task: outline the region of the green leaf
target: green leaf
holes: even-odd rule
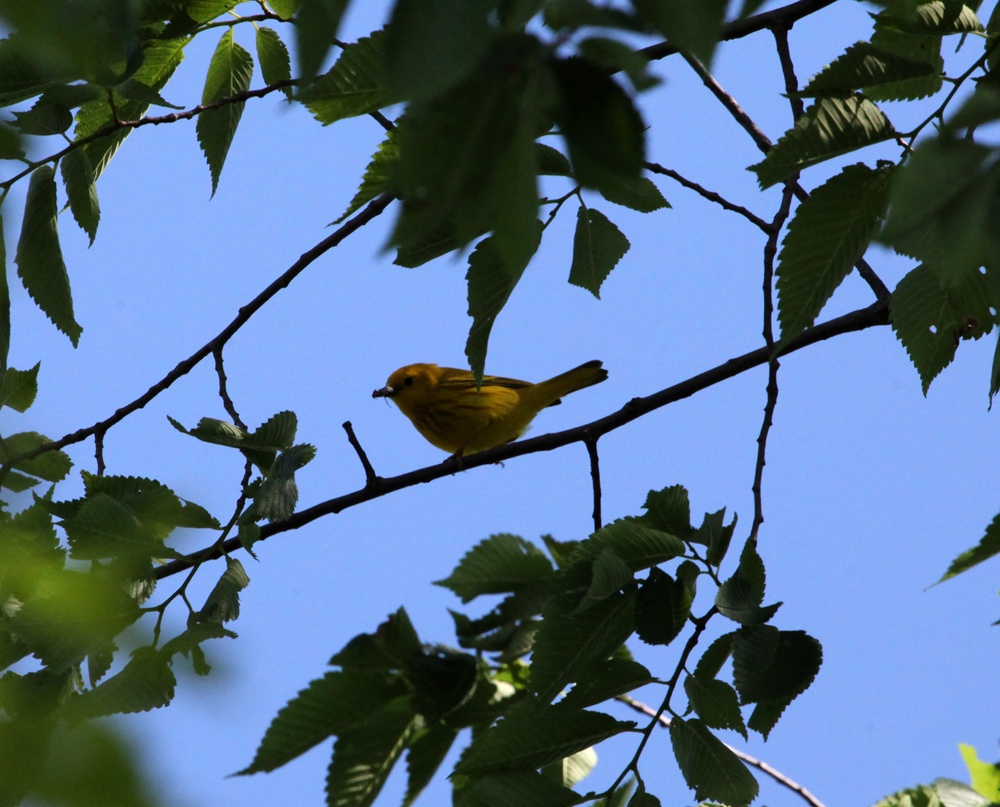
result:
[[[745,625],[761,625],[768,621],[780,607],[781,602],[761,608],[765,590],[766,577],[764,565],[756,549],[756,541],[751,539],[745,544],[737,571],[720,587],[716,597],[716,605],[721,613],[728,618]]]
[[[269,0],[268,4],[275,13],[286,20],[291,19],[294,14],[301,4],[301,0]]]
[[[1000,334],[998,334],[998,341],[994,353],[994,357],[991,372],[991,377],[989,395],[990,404],[988,408],[991,410],[993,398],[1000,390]]]
[[[291,79],[290,60],[287,48],[276,32],[271,28],[259,25],[256,30],[256,44],[258,60],[260,64],[262,76],[266,85],[272,85]],[[291,99],[293,91],[291,86],[282,89],[287,98]]]
[[[41,480],[11,471],[7,475],[3,477],[1,486],[16,493],[23,492],[39,484]]]
[[[575,613],[582,611],[598,602],[630,585],[634,580],[634,575],[628,566],[616,555],[612,549],[604,547],[592,563],[590,585],[584,597],[575,609]]]
[[[876,26],[889,26],[905,33],[918,34],[952,34],[983,33],[984,29],[972,8],[962,3],[949,0],[932,0],[915,6],[911,13],[900,13],[887,10],[878,14],[876,18]]]
[[[966,744],[959,744],[959,749],[965,763],[970,772],[972,788],[989,802],[1000,803],[1000,766],[984,762],[979,759],[975,748]]]
[[[553,60],[549,63],[559,91],[559,102],[552,113],[566,142],[575,177],[582,185],[598,189],[610,186],[612,194],[621,182],[640,179],[645,159],[645,126],[639,113],[626,93],[605,71],[587,60],[577,57]]]
[[[738,520],[735,512],[732,522],[728,525],[724,525],[725,508],[711,514],[705,513],[702,526],[698,530],[692,542],[699,543],[705,543],[708,547],[706,558],[707,562],[714,566],[719,566],[727,553]]]
[[[364,173],[361,184],[345,212],[331,224],[339,224],[367,203],[381,195],[386,189],[389,183],[392,172],[399,156],[398,145],[396,141],[396,130],[392,130],[380,145],[378,150],[373,156]]]
[[[740,733],[745,739],[749,739],[740,709],[739,699],[735,690],[728,684],[713,678],[705,678],[697,676],[687,676],[683,685],[690,701],[690,707],[709,728],[722,729],[732,729]]]
[[[811,326],[835,290],[861,258],[879,229],[886,213],[890,181],[893,175],[893,166],[887,163],[874,170],[861,163],[846,168],[814,191],[798,208],[788,228],[777,266],[778,315],[781,325],[782,341],[789,340]]]
[[[399,246],[394,264],[409,268],[415,268],[429,261],[458,249],[462,246],[457,236],[454,224],[449,222],[443,222],[439,227],[410,243]]]
[[[758,790],[757,782],[731,749],[715,736],[701,720],[695,719],[689,720],[673,717],[669,729],[675,757],[688,786],[695,791],[695,798],[701,801],[709,800],[734,807],[748,804],[756,797]]]
[[[68,275],[63,259],[58,237],[56,191],[54,172],[50,166],[41,166],[32,173],[28,191],[22,228],[15,258],[18,268],[18,274],[30,296],[57,328],[68,336],[76,348],[82,329],[75,319]]]
[[[87,137],[111,126],[118,120],[139,120],[149,108],[149,100],[125,100],[133,84],[141,84],[149,91],[157,93],[163,88],[183,59],[184,48],[190,40],[187,36],[174,39],[154,40],[143,50],[144,60],[138,71],[115,92],[117,110],[113,111],[105,97],[84,104],[77,114],[77,126],[75,130],[75,141]],[[83,147],[87,152],[93,169],[95,181],[99,178],[118,149],[133,130],[133,126],[117,129],[114,133],[90,142]]]
[[[769,700],[757,703],[747,722],[747,728],[761,734],[765,741],[787,707],[794,698],[789,697],[785,699]]]
[[[574,791],[554,782],[545,776],[535,771],[504,771],[493,774],[475,778],[471,783],[455,792],[454,807],[510,807],[515,804],[519,807],[570,807],[580,802],[580,796]]]
[[[619,721],[604,713],[570,709],[560,705],[538,708],[529,703],[508,710],[499,722],[476,738],[469,750],[455,767],[455,774],[481,775],[509,769],[536,769],[570,756],[618,734],[636,728],[633,721]]]
[[[895,137],[896,133],[888,119],[871,101],[859,96],[846,98],[822,98],[812,105],[790,130],[772,147],[763,161],[748,168],[757,174],[760,187],[765,189],[792,176],[810,166],[840,155]]]
[[[793,699],[806,690],[815,678],[822,662],[822,649],[820,643],[803,631],[781,631],[771,626],[745,626],[736,631],[733,641],[733,660],[734,682],[743,703],[763,701],[781,701]]]
[[[346,732],[362,720],[405,692],[402,682],[380,673],[367,671],[345,670],[341,672],[328,672],[321,678],[313,680],[280,710],[268,728],[250,765],[235,775],[243,775],[274,770],[301,755],[330,736]]]
[[[37,376],[40,365],[39,361],[32,369],[25,371],[18,370],[11,367],[7,368],[0,378],[0,406],[6,406],[22,413],[26,411],[33,403],[37,394]]]
[[[925,264],[912,270],[899,282],[890,299],[890,322],[920,375],[925,396],[933,379],[952,361],[960,339],[970,337],[979,338],[987,327],[991,329],[990,297],[986,279],[977,271],[969,271],[960,283],[945,289],[940,285],[938,273]]]
[[[890,83],[865,87],[865,93],[872,101],[891,101],[914,100],[936,94],[943,87],[944,61],[941,55],[942,36],[920,35],[903,32],[894,27],[876,22],[875,29],[871,39],[872,46],[893,54],[900,58],[930,65],[931,70],[928,76],[900,79]]]
[[[461,80],[475,67],[488,47],[492,33],[488,18],[496,3],[490,0],[399,0],[394,6],[387,32],[387,75],[395,97],[410,99],[423,99],[442,93]]]
[[[653,181],[647,177],[640,176],[638,179],[632,178],[608,181],[603,184],[600,190],[601,195],[608,201],[642,213],[648,213],[660,209],[671,207]]]
[[[133,652],[131,661],[118,673],[91,690],[72,698],[66,705],[67,716],[74,721],[99,717],[114,714],[125,714],[148,711],[168,705],[173,698],[177,680],[170,668],[169,659],[152,647],[143,647]]]
[[[331,807],[367,807],[374,802],[395,764],[420,726],[421,718],[410,711],[406,698],[400,698],[373,713],[356,726],[340,734],[334,745],[333,757],[327,773],[326,785],[327,803]]]
[[[716,638],[704,652],[695,669],[695,676],[702,679],[711,679],[716,677],[731,654],[735,631]]]
[[[661,80],[648,72],[649,59],[644,53],[631,47],[619,40],[605,37],[590,37],[579,41],[578,52],[595,63],[603,67],[610,73],[625,72],[637,93],[660,85]]]
[[[943,777],[934,780],[934,786],[941,803],[945,807],[991,807],[991,801],[965,783],[951,779]]]
[[[634,5],[639,14],[656,28],[677,47],[689,51],[707,66],[710,66],[716,46],[722,34],[722,27],[728,3],[724,0],[703,0],[694,3],[683,0],[635,0]]]
[[[295,29],[300,79],[308,84],[315,78],[324,61],[331,46],[336,40],[340,22],[347,5],[347,0],[298,0]]]
[[[168,659],[179,652],[186,657],[190,655],[196,674],[207,675],[211,668],[205,661],[203,652],[200,646],[206,640],[218,638],[237,638],[237,634],[218,625],[207,623],[195,623],[186,630],[163,645],[160,650],[161,654]]]
[[[0,213],[0,266],[4,267],[0,275],[0,374],[4,373],[8,368],[7,362],[9,353],[11,328],[10,313],[10,292],[7,278],[6,263],[6,252],[5,241],[3,232],[4,228],[2,213]]]
[[[87,655],[107,647],[108,642],[141,616],[137,603],[114,581],[107,577],[68,571],[52,567],[56,555],[50,551],[39,559],[50,568],[44,569],[43,586],[33,585],[34,590],[17,612],[5,622],[8,629],[53,673],[67,671],[78,666]]]
[[[89,236],[91,245],[93,244],[100,219],[100,210],[96,187],[94,170],[86,149],[77,149],[65,155],[60,162],[61,171],[72,213],[77,223]]]
[[[668,574],[656,567],[649,569],[649,577],[641,584],[636,603],[636,633],[641,640],[652,645],[669,645],[679,634],[687,622],[694,596],[681,579],[675,580]]]
[[[845,52],[812,78],[803,90],[795,94],[800,97],[813,97],[827,95],[851,95],[854,91],[864,89],[867,95],[870,88],[877,88],[884,101],[886,93],[897,93],[902,89],[914,85],[913,80],[939,76],[937,65],[922,59],[916,58],[866,42],[858,42],[848,48]]]
[[[489,337],[496,318],[503,308],[527,265],[527,261],[521,266],[511,266],[502,256],[495,240],[492,236],[481,241],[469,257],[469,268],[466,276],[468,283],[469,314],[473,319],[466,345],[466,352],[472,371],[480,377],[484,370]],[[532,246],[535,251],[540,243],[542,231],[541,223],[537,221]]]
[[[16,470],[39,477],[50,482],[58,482],[64,479],[73,465],[68,455],[61,451],[45,451],[32,459],[15,461],[12,467]],[[13,457],[33,451],[42,444],[50,442],[49,438],[36,432],[21,432],[6,437],[0,445],[0,463],[6,463]]]
[[[570,283],[586,289],[599,299],[601,285],[630,247],[630,243],[620,230],[599,211],[587,208],[581,204],[579,208],[573,246],[573,257],[569,279]]]
[[[597,666],[607,660],[634,630],[635,590],[614,594],[579,614],[565,615],[553,603],[546,607],[542,624],[535,636],[531,668],[531,686],[541,702],[546,703],[555,698],[567,684],[592,675]]]
[[[410,743],[407,754],[407,764],[408,776],[406,792],[402,807],[409,807],[430,782],[444,760],[458,734],[458,729],[452,728],[441,723],[435,723],[421,730]]]
[[[491,248],[515,281],[536,251],[539,234],[537,176],[535,140],[537,121],[546,100],[547,74],[541,45],[533,36],[507,35],[497,42],[474,74],[439,98],[411,104],[399,125],[400,160],[395,178],[404,203],[390,242],[399,247],[423,242],[445,224],[453,228],[460,247],[487,232],[492,230]]]
[[[241,563],[236,559],[227,557],[227,568],[209,595],[203,607],[197,614],[198,621],[216,624],[220,624],[237,619],[239,615],[239,591],[246,587],[250,581]]]
[[[81,471],[88,499],[99,493],[107,494],[127,507],[152,533],[159,540],[163,540],[177,527],[219,529],[220,524],[198,505],[183,502],[171,489],[155,480],[144,478],[116,476],[101,476]]]
[[[590,675],[581,678],[559,703],[569,708],[584,708],[613,698],[652,682],[654,678],[645,667],[637,662],[627,659],[612,657],[601,663],[592,667]]]
[[[233,40],[232,28],[228,28],[220,40],[211,60],[202,97],[202,105],[208,105],[249,90],[253,70],[253,60],[250,54]],[[212,179],[212,195],[216,192],[220,174],[245,106],[245,101],[227,104],[217,109],[208,110],[199,115],[196,126],[198,139],[209,166]]]
[[[50,80],[33,58],[33,43],[21,35],[14,33],[0,40],[0,105],[9,106],[39,94],[49,85]]]
[[[552,577],[552,565],[543,553],[531,543],[517,536],[509,534],[496,534],[479,543],[466,553],[449,577],[433,583],[450,589],[466,603],[480,595],[512,592],[524,587],[546,582]]]
[[[67,131],[73,123],[73,116],[69,108],[62,104],[57,103],[43,95],[28,111],[14,113],[14,125],[25,135],[47,136],[61,134]]]
[[[683,540],[691,540],[694,531],[690,522],[690,504],[687,490],[681,485],[674,485],[658,491],[649,491],[643,507],[647,512],[635,520],[655,529],[677,536]]]
[[[942,582],[963,572],[1000,553],[1000,514],[998,514],[987,527],[984,535],[977,546],[965,551],[954,559],[946,572],[938,582]]]
[[[683,554],[685,550],[683,542],[674,535],[650,528],[633,519],[619,519],[594,533],[591,537],[580,543],[571,556],[570,566],[595,560],[605,548],[610,548],[634,572],[654,566]]]
[[[384,51],[386,34],[382,29],[345,47],[333,68],[299,93],[296,98],[305,105],[319,122],[326,125],[342,119],[369,113],[389,104],[391,100],[388,92]]]
[[[64,520],[62,525],[66,532],[71,551],[71,557],[80,560],[95,560],[103,558],[134,555],[147,557],[178,554],[163,546],[149,526],[141,521],[129,507],[106,493],[99,492],[85,500],[74,516]]]
[[[996,150],[967,140],[944,136],[923,141],[894,180],[889,200],[890,213],[879,239],[905,254],[931,265],[938,271],[942,284],[947,287],[962,279],[970,271],[991,263],[1000,248],[1000,237],[993,226],[996,208],[1000,201],[1000,169],[995,162]]]
[[[435,645],[426,648],[412,657],[403,674],[415,690],[410,704],[413,711],[423,716],[426,722],[431,722],[454,712],[471,698],[477,686],[478,663],[475,656],[439,645]]]
[[[536,162],[539,175],[570,176],[573,172],[568,158],[556,149],[541,143],[536,143]]]
[[[330,659],[330,665],[340,665],[346,668],[374,670],[404,669],[416,655],[422,652],[420,640],[404,608],[401,607],[381,624],[374,634],[361,634],[355,637],[340,651]]]
[[[921,785],[916,788],[902,790],[884,798],[877,802],[873,807],[942,807],[942,803],[935,788],[929,785]]]
[[[588,776],[597,764],[598,758],[593,748],[587,748],[561,760],[551,763],[543,768],[541,772],[553,781],[566,787],[571,787]]]
[[[240,0],[191,0],[186,6],[186,12],[195,22],[204,23],[210,22],[234,8],[238,4]]]

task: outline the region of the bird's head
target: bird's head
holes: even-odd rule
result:
[[[434,364],[421,364],[408,365],[393,372],[388,379],[385,387],[375,390],[372,394],[373,398],[381,397],[393,399],[398,403],[413,400],[418,400],[437,384],[441,373],[441,368]]]

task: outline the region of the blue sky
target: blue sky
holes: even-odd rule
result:
[[[827,804],[871,804],[891,791],[942,776],[967,779],[956,744],[972,743],[988,761],[997,757],[996,562],[928,590],[957,554],[977,542],[1000,506],[996,485],[1000,440],[986,397],[995,336],[962,345],[954,362],[923,397],[916,372],[888,326],[824,342],[782,360],[775,422],[768,445],[760,551],[768,571],[768,601],[784,600],[775,625],[809,632],[824,644],[824,665],[814,685],[791,706],[767,741],[724,738],[802,783]],[[318,240],[347,205],[384,131],[366,116],[321,128],[305,110],[272,96],[248,103],[215,195],[191,122],[139,129],[128,139],[98,184],[103,217],[93,248],[65,213],[60,232],[83,336],[74,350],[13,283],[11,365],[24,369],[42,360],[38,401],[25,415],[9,415],[6,431],[37,429],[54,438],[105,418],[218,333],[248,301]],[[495,532],[579,540],[592,530],[589,465],[580,444],[462,473],[364,504],[259,544],[259,562],[240,556],[252,581],[243,594],[237,641],[217,640],[204,646],[215,669],[207,679],[183,676],[171,707],[123,719],[170,805],[322,803],[329,742],[274,774],[225,779],[248,764],[271,718],[354,634],[370,631],[403,604],[424,641],[451,642],[455,596],[430,582],[445,577],[470,546]],[[538,416],[533,435],[579,425],[761,345],[762,236],[755,227],[660,176],[653,179],[674,207],[643,216],[593,200],[633,243],[597,299],[567,282],[575,209],[564,208],[493,330],[486,371],[537,381],[598,357],[611,377]],[[349,419],[377,472],[386,477],[443,460],[397,410],[370,396],[397,367],[420,360],[462,367],[468,326],[464,259],[445,257],[417,269],[397,268],[382,248],[394,217],[394,208],[317,261],[252,319],[225,348],[230,395],[251,427],[286,408],[297,412],[300,440],[318,446],[317,458],[298,475],[301,507],[361,488],[364,473],[340,426]],[[601,440],[604,521],[639,513],[647,491],[680,482],[689,489],[694,519],[724,506],[740,515],[734,545],[741,546],[753,519],[752,483],[767,371],[760,367],[612,432]],[[243,467],[236,452],[198,442],[172,429],[167,414],[191,427],[203,416],[225,418],[210,362],[206,362],[109,433],[104,447],[109,474],[153,476],[225,520],[234,504]],[[760,153],[678,57],[652,65],[665,84],[639,99],[649,131],[647,156],[769,219],[779,201],[777,191],[760,192],[748,167]],[[722,45],[712,72],[774,141],[792,123],[769,33]],[[853,42],[869,37],[868,5],[842,1],[794,27],[790,42],[800,85]],[[667,803],[692,803],[662,732],[642,758],[647,787]],[[215,37],[196,42],[163,96],[185,108],[197,104]],[[873,302],[869,288],[852,273],[824,311],[823,320]],[[602,789],[632,755],[631,742],[615,741],[581,789]],[[353,40],[382,24],[384,4],[355,4],[341,36]],[[867,259],[891,289],[912,265],[876,247]],[[671,672],[678,648],[649,648],[633,638],[628,646],[654,672]],[[759,803],[779,807],[802,802],[762,777]],[[223,569],[217,564],[197,575],[191,600],[204,598]],[[836,165],[898,157],[890,144],[850,156]],[[95,470],[92,441],[69,448],[77,469]],[[16,245],[18,199],[5,204],[8,252]],[[450,788],[440,775],[419,803],[446,804]],[[403,770],[393,775],[379,803],[399,803]],[[829,163],[802,176],[809,189],[836,172]],[[193,532],[174,541],[183,552],[199,548],[207,539]],[[254,53],[252,27],[236,26],[237,40]],[[56,493],[70,499],[82,490],[76,475]],[[909,125],[899,104],[886,109],[901,130]],[[160,597],[180,580],[161,582]]]

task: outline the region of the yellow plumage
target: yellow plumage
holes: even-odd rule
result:
[[[561,397],[578,390],[604,381],[608,375],[600,361],[590,361],[563,374],[537,384],[503,377],[485,376],[478,392],[473,374],[467,370],[440,367],[434,364],[414,364],[399,369],[390,376],[385,387],[373,392],[373,397],[391,398],[430,444],[450,453],[468,455],[510,442],[521,436],[541,409],[559,403]]]

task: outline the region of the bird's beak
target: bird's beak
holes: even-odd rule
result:
[[[373,398],[382,397],[387,398],[391,398],[395,395],[395,391],[392,387],[388,385],[380,389],[373,391],[372,396]]]

